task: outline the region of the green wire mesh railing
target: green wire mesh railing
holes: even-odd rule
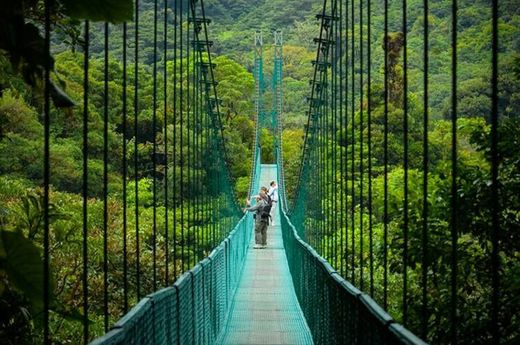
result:
[[[108,333],[92,342],[97,345],[122,344],[214,344],[223,328],[240,275],[252,233],[253,217],[249,213],[240,219],[228,236],[205,258],[179,277],[173,285],[148,295],[114,325]],[[223,164],[225,153],[224,141],[222,134],[214,81],[209,51],[205,50],[208,45],[198,44],[202,48],[195,51],[197,58],[195,64],[200,83],[204,87],[205,107],[205,120],[209,127],[206,140],[212,148],[219,147],[220,157],[208,154],[204,165],[208,173],[207,188],[212,195],[222,195],[222,200],[212,203],[211,222],[216,229],[212,234],[223,234],[236,214],[236,204],[228,202],[230,198],[235,196],[227,166]],[[261,151],[259,145],[258,113],[254,145],[249,196],[259,189],[261,161]],[[194,24],[194,42],[203,42],[199,34],[207,35],[205,27],[206,21],[205,17],[196,17],[194,2],[190,2],[193,18],[189,21]],[[223,183],[227,177],[227,183]]]
[[[415,343],[422,342],[403,328],[409,329],[426,341],[439,344],[508,343],[518,339],[518,328],[510,315],[518,314],[518,303],[510,297],[507,285],[515,271],[506,272],[512,253],[500,238],[512,238],[511,226],[500,219],[513,203],[500,182],[500,147],[510,140],[499,132],[510,122],[498,105],[498,58],[506,49],[499,51],[499,24],[501,19],[499,1],[491,1],[483,19],[489,23],[488,31],[479,38],[486,43],[487,71],[482,87],[470,92],[462,86],[471,74],[467,69],[467,48],[463,45],[466,28],[459,23],[464,16],[456,1],[446,2],[445,32],[440,35],[435,2],[324,0],[321,13],[317,15],[320,35],[313,40],[317,45],[304,140],[299,168],[298,181],[289,201],[282,202],[289,218],[283,220],[284,240],[296,290],[316,343]],[[468,94],[481,95],[481,88],[492,91],[481,98],[487,110],[478,115],[471,109],[471,120],[479,121],[483,127],[470,129],[465,98]],[[441,62],[433,47],[442,40],[448,50]],[[442,88],[436,83],[439,70],[447,72],[446,82]],[[441,89],[446,95],[443,107],[434,101]],[[278,165],[283,178],[282,150],[278,150]],[[285,194],[285,181],[280,181],[280,192]],[[502,172],[504,182],[509,173]]]
[[[279,181],[279,194],[283,242],[296,294],[310,330],[315,344],[410,344],[419,345],[427,344],[399,324],[374,301],[368,294],[364,293],[355,287],[345,279],[310,245],[303,240],[299,234],[304,234],[303,229],[295,227],[287,213],[288,205],[283,172],[283,160],[280,136],[280,146],[276,149]],[[291,216],[300,221],[300,227],[303,227],[303,218],[305,209],[295,208]]]
[[[173,285],[146,296],[120,320],[116,323],[110,332],[92,342],[91,345],[166,344],[211,344],[215,342],[223,326],[231,304],[231,300],[238,283],[251,235],[253,217],[249,214],[243,217],[227,237],[204,259],[191,269],[183,274]]]
[[[282,232],[285,249],[296,293],[302,309],[312,334],[315,344],[414,344],[419,345],[425,343],[392,319],[370,296],[362,292],[347,281],[322,257],[308,244],[301,239],[286,213],[282,210]]]
[[[323,118],[329,114],[323,113],[325,102],[322,101],[329,81],[327,71],[329,67],[328,63],[329,49],[332,44],[331,38],[337,28],[334,23],[337,19],[337,2],[328,5],[324,0],[323,11],[317,18],[321,20],[320,37],[315,40],[318,44],[317,58],[313,63],[315,69],[310,100],[309,123],[306,136],[296,197],[289,217],[287,213],[289,209],[285,186],[281,116],[283,111],[281,106],[275,107],[274,125],[277,130],[276,158],[279,178],[279,194],[281,202],[281,222],[284,247],[297,297],[310,329],[315,344],[424,344],[426,343],[398,323],[367,294],[362,292],[342,277],[342,273],[337,271],[310,245],[302,239],[311,234],[326,220],[322,216],[325,200],[320,199],[324,192],[330,190],[330,186],[318,185],[323,179],[310,178],[325,156],[322,146],[330,144],[324,141],[321,130],[328,127],[332,128],[333,124],[323,122]],[[281,78],[281,64],[275,78]],[[309,219],[319,218],[317,222],[309,222]],[[327,184],[336,183],[330,179]]]
[[[127,1],[130,14],[114,23],[83,22],[78,28],[82,33],[77,53],[69,53],[82,77],[74,87],[68,70],[58,63],[55,68],[71,83],[69,89],[77,100],[78,127],[66,134],[56,134],[51,130],[64,111],[51,103],[50,86],[55,73],[50,62],[45,67],[45,156],[43,160],[46,172],[42,205],[44,224],[42,242],[44,271],[43,286],[42,334],[27,335],[47,345],[68,337],[85,344],[109,331],[99,342],[109,344],[120,338],[122,343],[139,343],[148,337],[160,337],[159,324],[171,323],[169,309],[179,306],[178,334],[185,334],[192,323],[197,330],[200,320],[213,320],[201,336],[210,339],[217,334],[244,255],[251,218],[243,216],[238,204],[228,159],[212,58],[204,0],[145,1]],[[57,172],[69,169],[49,153],[50,143],[58,145],[62,138],[82,147],[79,180],[70,183],[80,186],[78,222],[67,241],[58,240],[50,211],[53,203],[65,203],[60,192],[74,193],[55,183]],[[46,54],[61,49],[52,45],[56,36],[53,26],[57,3],[47,0],[43,4],[45,11]],[[153,32],[153,49],[142,49],[146,45],[148,29]],[[68,314],[56,312],[56,302],[63,302]],[[191,322],[184,318],[186,308],[193,308]],[[63,288],[55,288],[54,277],[63,279]],[[72,260],[79,252],[78,267],[72,267]],[[212,298],[215,305],[207,308],[204,304]],[[104,44],[100,47],[95,48],[100,35]],[[116,5],[110,3],[105,7],[108,12]],[[258,175],[258,170],[253,170],[252,178]],[[209,278],[216,286],[208,285]],[[208,258],[198,263],[212,251]]]

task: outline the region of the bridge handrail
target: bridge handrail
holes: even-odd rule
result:
[[[169,344],[214,343],[223,327],[231,305],[231,300],[237,287],[252,233],[253,219],[250,213],[244,215],[230,233],[210,254],[191,269],[180,276],[173,286],[162,289],[145,297],[114,325],[108,333],[89,344],[93,345],[160,344]]]
[[[281,210],[282,233],[284,245],[296,294],[312,334],[315,344],[394,344],[425,345],[426,343],[399,324],[388,314],[368,295],[359,290],[346,280],[322,257],[307,243],[301,239],[285,210]]]

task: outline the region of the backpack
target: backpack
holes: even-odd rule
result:
[[[272,200],[268,194],[267,197],[267,201],[266,199],[267,204],[261,209],[260,214],[261,219],[269,219],[272,206]]]

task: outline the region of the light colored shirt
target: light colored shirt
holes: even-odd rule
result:
[[[277,186],[273,187],[271,186],[268,191],[268,194],[271,199],[273,202],[277,202],[278,200],[278,188]]]

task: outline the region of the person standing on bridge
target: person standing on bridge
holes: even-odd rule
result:
[[[250,200],[246,200],[247,206],[244,210],[244,212],[255,212],[254,219],[255,217],[255,242],[254,249],[265,248],[267,245],[267,229],[269,222],[269,212],[266,212],[266,209],[269,208],[269,204],[267,200],[267,195],[264,191],[260,191],[259,195],[255,196],[256,200],[256,204],[254,206],[250,206]]]
[[[278,187],[276,183],[276,181],[271,181],[270,186],[270,187],[267,194],[271,201],[272,205],[270,213],[270,216],[272,224],[274,224],[274,218],[276,213],[278,198]]]
[[[272,225],[273,223],[272,212],[272,208],[275,207],[275,204],[273,204],[273,200],[270,193],[272,188],[270,186],[269,190],[267,187],[263,186],[260,188],[261,192],[264,192],[266,196],[266,201],[268,204],[270,208],[269,209],[269,224],[267,225]],[[271,182],[272,183],[275,181]]]

